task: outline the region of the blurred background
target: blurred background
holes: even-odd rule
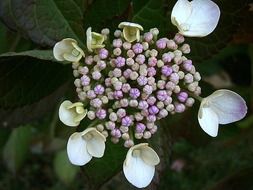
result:
[[[90,25],[96,32],[106,27],[114,31],[120,22],[127,20],[141,24],[146,30],[156,26],[160,31],[160,36],[173,37],[177,29],[170,23],[170,15],[176,0],[25,0],[0,0],[0,154],[0,189],[11,190],[31,190],[86,189],[93,190],[136,189],[127,182],[122,173],[122,165],[127,150],[119,144],[115,145],[108,141],[106,152],[102,159],[94,159],[88,164],[82,168],[71,165],[68,161],[65,148],[68,137],[73,133],[74,129],[64,126],[58,119],[58,108],[63,99],[76,100],[76,96],[73,81],[71,65],[64,65],[56,62],[52,55],[52,48],[55,43],[63,38],[70,37],[77,39],[82,47],[85,41],[85,31]],[[246,118],[238,122],[224,126],[220,126],[218,138],[212,138],[203,132],[197,121],[198,101],[193,107],[182,114],[170,116],[159,123],[159,131],[150,142],[161,158],[161,164],[158,165],[155,177],[151,185],[145,189],[176,190],[253,190],[253,113],[253,4],[246,0],[216,0],[221,10],[221,19],[215,31],[208,37],[185,39],[191,46],[191,53],[189,57],[193,60],[197,69],[202,74],[202,96],[205,97],[217,89],[225,88],[230,89],[240,94],[246,101],[249,109]]]

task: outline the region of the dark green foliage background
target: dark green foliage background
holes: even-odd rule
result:
[[[69,164],[65,150],[67,138],[76,130],[60,124],[58,117],[58,107],[62,100],[67,99],[76,100],[72,74],[71,65],[59,63],[54,60],[52,53],[52,48],[54,44],[64,38],[69,37],[76,39],[81,47],[85,49],[85,31],[90,25],[94,31],[99,31],[104,27],[115,30],[121,21],[131,21],[141,24],[145,30],[155,27],[159,28],[161,36],[173,37],[176,31],[170,20],[170,14],[176,0],[0,0],[0,7],[0,148],[1,154],[0,189],[49,189],[53,190],[72,189],[99,189],[103,190],[126,189],[136,189],[126,181],[121,171],[124,158],[127,151],[120,144],[114,145],[108,141],[105,156],[101,159],[94,159],[84,167],[80,168]],[[194,107],[183,114],[171,116],[159,123],[159,131],[149,143],[159,154],[161,161],[156,170],[156,175],[151,185],[146,189],[177,190],[253,190],[253,164],[253,117],[252,113],[253,85],[253,31],[252,27],[253,17],[252,4],[246,0],[215,0],[221,10],[221,16],[218,26],[212,34],[204,38],[187,38],[186,42],[191,45],[191,57],[202,75],[203,81],[201,85],[204,97],[208,95],[217,88],[228,88],[240,94],[246,100],[249,110],[246,119],[230,125],[220,127],[219,136],[215,138],[208,137],[200,128],[197,121],[198,102]],[[179,172],[170,168],[175,161],[179,161],[183,167]],[[82,122],[82,128],[87,127]]]

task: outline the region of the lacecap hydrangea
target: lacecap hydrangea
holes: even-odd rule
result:
[[[69,159],[72,164],[83,166],[94,157],[99,158],[103,156],[106,147],[105,145],[106,139],[110,139],[113,143],[123,142],[123,146],[129,149],[123,164],[123,171],[128,181],[138,188],[142,188],[149,185],[155,173],[155,167],[160,161],[156,152],[144,141],[151,138],[161,126],[157,126],[157,121],[170,115],[181,113],[193,105],[196,99],[201,101],[198,117],[199,123],[202,129],[211,136],[217,136],[219,124],[225,124],[240,120],[245,116],[247,109],[245,102],[237,93],[227,90],[219,90],[205,98],[200,98],[201,90],[199,83],[202,75],[196,70],[192,60],[187,57],[190,52],[190,45],[185,42],[185,36],[196,37],[202,37],[211,33],[215,28],[218,22],[220,14],[219,7],[211,1],[194,0],[190,2],[186,0],[178,0],[172,11],[171,22],[178,27],[179,32],[172,38],[160,37],[158,28],[153,28],[145,32],[142,26],[136,23],[124,22],[120,23],[118,28],[113,32],[106,28],[100,32],[93,32],[91,27],[86,30],[86,51],[80,48],[76,40],[70,38],[64,39],[56,44],[53,51],[55,58],[59,61],[67,61],[72,62],[73,74],[76,79],[74,83],[79,101],[73,103],[67,100],[62,103],[59,109],[60,120],[66,125],[76,127],[84,120],[89,120],[91,124],[83,131],[72,134],[68,140],[67,149]],[[136,139],[139,143],[142,138],[142,143],[135,144]]]

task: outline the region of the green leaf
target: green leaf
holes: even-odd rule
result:
[[[62,182],[66,184],[70,184],[75,178],[79,170],[79,167],[75,166],[70,163],[68,159],[66,150],[62,150],[62,151],[57,152],[54,159],[54,170],[57,176]]]
[[[84,36],[84,32],[82,26],[82,22],[83,16],[82,11],[79,6],[75,1],[71,0],[29,0],[0,0],[0,17],[7,26],[14,30],[15,30],[24,35],[27,36],[35,42],[41,45],[46,46],[51,46],[62,39],[68,37],[78,40],[81,45],[83,45]]]
[[[16,173],[17,170],[21,167],[28,155],[29,149],[29,143],[31,139],[32,135],[31,128],[28,126],[23,126],[25,127],[20,127],[13,130],[7,142],[4,147],[3,154],[3,159],[6,165],[6,166],[11,172]]]
[[[165,11],[163,9],[163,5],[164,1],[162,0],[133,0],[133,4],[134,10],[132,21],[142,25],[144,28],[144,30],[148,30],[155,27],[158,28],[159,28],[161,36],[162,35],[164,35],[166,30],[167,32],[168,30],[166,23]]]
[[[131,1],[129,0],[95,0],[88,8],[89,10],[85,16],[84,19],[84,28],[87,28],[86,29],[91,26],[94,30],[98,30],[104,28],[102,27],[111,28],[117,28],[118,24],[123,21],[127,19],[127,8],[128,8]]]
[[[64,83],[68,80],[71,74],[70,67],[60,65],[60,64],[48,61],[44,61],[32,58],[15,56],[11,58],[4,58],[0,59],[0,89],[1,87],[0,96],[0,108],[13,108],[22,106],[36,102],[45,97],[53,92]]]
[[[35,58],[43,60],[57,61],[54,59],[53,52],[52,50],[29,50],[31,51],[18,52],[20,53],[14,52],[10,52],[2,54],[0,54],[0,58],[5,57],[22,56],[26,56]]]
[[[108,141],[107,140],[105,153],[103,157],[98,159],[97,158],[93,158],[91,162],[84,166],[83,168],[86,174],[87,180],[89,181],[90,189],[96,189],[108,181],[115,175],[119,173],[122,169],[123,165],[123,162],[126,156],[127,150],[121,143],[117,144],[113,144],[112,142]]]

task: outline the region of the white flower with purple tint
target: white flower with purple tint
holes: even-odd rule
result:
[[[70,101],[66,100],[60,105],[59,112],[59,117],[62,122],[66,125],[69,126],[74,127],[79,125],[81,120],[86,116],[87,112],[87,110],[83,108],[83,103],[79,102],[73,103]]]
[[[153,149],[149,147],[147,143],[142,143],[131,147],[128,151],[126,158],[123,165],[123,171],[125,176],[130,183],[139,188],[143,188],[149,185],[153,178],[155,171],[155,167],[158,163],[159,165],[160,160],[157,154]]]
[[[223,90],[218,90],[202,100],[199,110],[198,115],[198,120],[201,127],[207,134],[213,137],[217,137],[218,131],[219,124],[227,124],[240,120],[245,116],[247,112],[247,108],[246,104],[244,100],[241,96],[234,92],[229,90],[221,89]]]
[[[218,23],[220,15],[220,10],[219,8],[213,1],[209,0],[194,0],[189,2],[188,0],[178,0],[174,7],[173,8],[171,16],[171,20],[174,25],[178,27],[179,33],[185,36],[194,37],[202,37],[206,36],[212,32],[216,27]]]
[[[68,38],[61,40],[62,41],[56,43],[53,49],[53,54],[56,60],[60,61],[64,61],[77,62],[83,57],[85,57],[85,55],[82,49],[77,45],[77,41],[73,39],[69,38]]]
[[[123,36],[126,41],[129,42],[139,41],[140,39],[140,31],[144,30],[142,29],[144,28],[140,25],[135,23],[125,22],[121,22],[118,27],[121,28],[123,28]]]
[[[88,128],[82,132],[76,132],[72,134],[69,138],[67,145],[67,151],[68,157],[71,163],[75,165],[82,166],[88,163],[92,158],[93,157],[100,158],[104,155],[105,147],[105,143],[106,139],[103,134],[102,134],[94,128]]]

